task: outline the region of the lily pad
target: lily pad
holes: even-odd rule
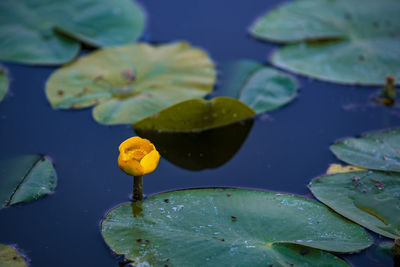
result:
[[[330,164],[328,169],[326,172],[326,174],[328,174],[343,173],[359,171],[362,171],[367,170],[353,165],[348,165],[344,166],[339,164]]]
[[[194,99],[185,101],[174,105],[140,121],[134,124],[134,128],[137,135],[150,140],[157,148],[163,158],[180,167],[191,170],[201,170],[209,168],[216,168],[229,161],[238,150],[246,139],[249,132],[253,124],[254,111],[246,105],[236,99],[227,97],[216,97],[209,101],[202,99]]]
[[[184,41],[165,45],[155,46],[144,43],[126,46],[109,48],[97,51],[57,70],[47,81],[46,91],[47,97],[53,107],[63,109],[77,109],[96,105],[93,111],[93,117],[99,123],[108,125],[133,123],[176,103],[193,98],[203,97],[212,91],[215,80],[215,69],[211,60],[204,51],[193,47]]]
[[[57,176],[52,164],[48,158],[37,155],[23,155],[1,160],[0,165],[0,209],[11,205],[36,199],[51,192],[55,189],[57,181]]]
[[[222,65],[222,78],[221,85],[218,90],[223,95],[234,97],[245,103],[259,114],[276,109],[290,102],[295,98],[298,87],[295,80],[291,77],[282,72],[266,66],[260,63],[250,60],[240,60],[228,63]]]
[[[400,172],[400,128],[396,128],[367,134],[359,138],[347,138],[337,142],[330,147],[331,151],[340,159],[346,163],[369,169]]]
[[[331,175],[323,176],[313,181],[308,186],[316,198],[343,216],[377,233],[390,238],[395,238],[400,237],[400,174],[396,173],[388,173],[377,171],[356,171],[358,172],[340,173]]]
[[[145,16],[142,10],[134,0],[119,0],[115,1],[101,0],[13,0],[13,1],[0,1],[0,60],[30,64],[61,64],[72,60],[77,54],[80,48],[79,41],[92,46],[110,46],[134,43],[140,36],[144,28]]]
[[[278,8],[263,15],[252,25],[250,31],[255,37],[272,41],[289,44],[276,52],[271,59],[272,63],[277,66],[294,72],[327,81],[350,84],[375,85],[384,85],[386,76],[390,75],[397,78],[397,84],[400,80],[400,27],[399,4],[397,0],[387,0],[383,2],[372,0],[322,0],[318,1],[310,0],[299,0],[285,4]]]
[[[239,189],[216,189],[196,189],[176,191],[154,195],[141,202],[135,202],[121,205],[110,211],[101,225],[102,234],[106,242],[115,253],[133,261],[137,265],[163,266],[166,264],[171,266],[267,266],[271,264],[275,266],[290,265],[300,266],[313,265],[347,266],[346,262],[333,255],[317,249],[339,252],[352,252],[361,250],[371,245],[372,241],[363,229],[332,212],[322,204],[300,197],[263,191]]]
[[[7,245],[1,244],[0,245],[0,267],[27,267],[27,264],[18,252],[12,247]]]
[[[0,65],[0,102],[2,101],[7,93],[9,85],[9,81],[8,76],[4,68]]]

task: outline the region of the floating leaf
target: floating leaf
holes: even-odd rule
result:
[[[57,181],[56,173],[52,164],[47,158],[37,155],[24,155],[1,160],[0,165],[0,209],[7,206],[36,199],[51,192],[55,189]]]
[[[310,0],[299,0],[284,5],[260,17],[252,26],[250,31],[254,36],[263,39],[290,44],[275,53],[271,59],[272,63],[277,66],[291,71],[328,81],[341,83],[371,85],[384,85],[385,77],[389,75],[396,77],[398,82],[400,77],[400,27],[399,4],[397,0],[386,0],[382,2],[371,0],[322,0],[318,1]]]
[[[346,220],[319,203],[295,196],[264,191],[237,189],[197,189],[193,190],[184,190],[158,194],[150,197],[141,202],[135,202],[121,205],[110,211],[102,223],[102,234],[106,242],[116,254],[123,255],[137,265],[164,266],[165,264],[172,266],[245,266],[291,265],[298,266],[304,265],[315,266],[321,265],[348,266],[344,261],[335,256],[317,249],[340,252],[351,252],[363,249],[371,245],[372,241],[362,228]]]
[[[161,111],[134,124],[135,132],[140,136],[148,139],[155,145],[162,156],[174,164],[186,169],[195,170],[200,170],[208,168],[216,168],[227,162],[239,149],[246,138],[252,126],[253,122],[254,111],[246,105],[236,99],[227,97],[217,97],[209,101],[201,99],[195,99],[189,100],[176,104]]]
[[[6,72],[2,66],[0,64],[0,103],[3,100],[8,90],[9,85],[9,81],[8,76]]]
[[[359,138],[347,138],[335,143],[335,144],[330,147],[331,151],[340,159],[347,163],[369,169],[389,171],[400,171],[400,128],[392,129],[367,134]]]
[[[171,44],[156,46],[141,44],[104,49],[95,52],[59,69],[48,80],[46,90],[47,97],[54,108],[68,109],[73,108],[82,108],[94,105],[93,115],[96,121],[102,124],[126,124],[135,122],[176,103],[193,98],[202,97],[211,92],[215,81],[215,69],[211,60],[206,53],[199,49],[191,47],[188,43],[181,42]]]
[[[392,238],[400,237],[400,174],[395,173],[389,174],[384,172],[374,171],[358,171],[356,172],[342,173],[323,176],[313,181],[308,186],[316,198],[340,214],[369,229],[379,234]]]
[[[356,166],[350,165],[345,166],[338,164],[330,164],[328,169],[326,173],[327,174],[344,173],[358,171],[362,171],[366,169],[364,169]]]
[[[221,94],[237,98],[251,107],[258,114],[273,110],[278,108],[293,100],[296,95],[297,85],[294,79],[284,73],[254,61],[248,60],[240,60],[222,65],[222,78],[221,85],[218,90],[219,90]]]
[[[21,256],[13,247],[6,245],[0,244],[0,267],[27,267],[27,264]]]
[[[12,1],[0,1],[0,60],[31,64],[60,64],[70,61],[77,55],[80,46],[79,41],[94,46],[110,46],[134,43],[142,33],[145,22],[145,17],[140,7],[132,0],[119,0],[115,1],[101,0],[14,0]]]

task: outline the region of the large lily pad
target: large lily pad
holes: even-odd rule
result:
[[[293,100],[296,95],[297,89],[297,85],[294,79],[284,73],[251,60],[237,60],[239,61],[230,62],[222,65],[222,78],[221,85],[218,89],[220,94],[237,98],[255,110],[257,114],[262,113],[276,109],[284,105]]]
[[[0,244],[0,267],[27,267],[27,264],[21,256],[13,247],[6,245]]]
[[[317,1],[311,0],[299,0],[284,5],[260,17],[251,27],[251,33],[257,38],[290,44],[275,53],[271,59],[272,63],[277,66],[291,71],[324,80],[341,83],[371,85],[384,84],[386,76],[390,75],[396,77],[398,83],[400,79],[400,25],[399,4],[397,0],[376,1],[372,0],[321,0]]]
[[[53,166],[48,158],[37,155],[23,155],[5,159],[0,162],[0,209],[11,205],[36,199],[51,192],[55,189],[57,181],[57,176]]]
[[[61,68],[51,75],[47,83],[46,90],[47,97],[54,108],[69,109],[76,109],[96,105],[93,111],[93,115],[96,121],[102,124],[125,124],[132,123],[155,113],[169,106],[188,99],[202,97],[211,92],[215,81],[215,69],[211,60],[204,51],[193,47],[184,42],[157,46],[142,44],[110,48],[97,51]]]
[[[151,196],[143,201],[124,204],[115,208],[108,213],[101,226],[104,240],[116,254],[120,254],[133,261],[135,265],[170,266],[252,266],[291,266],[310,266],[347,266],[345,262],[333,255],[316,249],[340,252],[351,252],[363,249],[371,245],[372,241],[363,229],[332,212],[322,204],[295,196],[255,190],[233,189],[198,189],[169,192]]]
[[[400,172],[400,128],[396,128],[367,134],[359,138],[347,138],[337,142],[330,147],[331,151],[340,159],[347,163],[369,169]]]
[[[392,238],[400,237],[400,174],[396,173],[391,174],[378,171],[355,171],[357,172],[341,173],[331,175],[323,176],[313,181],[308,186],[316,198],[340,214],[369,229],[382,235]]]
[[[119,0],[115,1],[101,0],[15,0],[11,1],[0,1],[0,60],[31,64],[60,64],[72,60],[78,53],[80,46],[79,41],[94,46],[109,46],[126,44],[135,42],[143,31],[145,20],[144,14],[140,7],[132,0]]]
[[[0,65],[0,102],[2,101],[7,93],[9,85],[9,81],[8,76],[4,68]]]
[[[176,104],[161,111],[134,124],[135,132],[140,136],[148,139],[152,142],[163,157],[172,163],[186,169],[195,170],[200,170],[210,168],[216,168],[229,161],[240,148],[242,144],[245,140],[253,124],[254,111],[246,105],[236,99],[227,97],[217,97],[209,101],[198,99],[189,100]]]

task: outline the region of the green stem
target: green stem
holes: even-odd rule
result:
[[[141,201],[143,198],[143,176],[134,176],[133,194],[133,200],[136,201]]]

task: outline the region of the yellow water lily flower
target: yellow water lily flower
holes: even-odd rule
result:
[[[136,176],[142,176],[149,173],[153,172],[156,168],[158,164],[160,156],[154,145],[148,140],[136,136],[126,140],[120,144],[119,149],[120,153],[118,159],[118,164],[121,170],[129,175]]]

